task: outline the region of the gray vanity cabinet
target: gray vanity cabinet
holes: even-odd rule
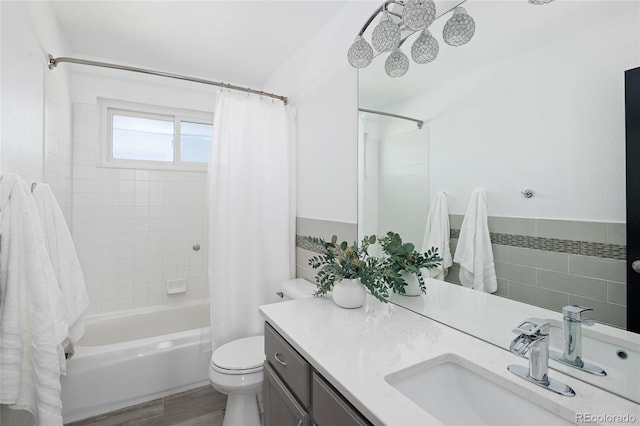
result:
[[[264,414],[264,426],[307,426],[308,422],[309,416],[305,409],[299,404],[288,390],[285,384],[280,380],[275,372],[270,366],[268,362],[265,362],[264,371],[264,385],[263,392]]]
[[[265,354],[266,358],[264,372],[264,426],[305,426],[311,423],[315,426],[365,426],[370,424],[362,415],[349,404],[343,396],[339,393],[279,334],[267,323],[265,323]]]
[[[308,411],[310,403],[310,382],[311,368],[307,361],[296,352],[272,327],[265,323],[265,354],[264,383],[264,426],[305,426],[309,424],[309,418]]]
[[[312,396],[313,418],[317,426],[331,426],[335,425],[348,426],[365,426],[370,424],[354,409],[345,400],[327,381],[314,371],[312,383]]]

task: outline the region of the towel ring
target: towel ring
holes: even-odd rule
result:
[[[532,198],[534,194],[534,191],[531,189],[526,189],[522,191],[521,190],[521,194],[526,198]]]

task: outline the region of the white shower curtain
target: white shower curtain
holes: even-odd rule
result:
[[[212,341],[214,349],[234,339],[263,334],[263,323],[257,306],[276,301],[281,282],[294,277],[295,271],[295,142],[295,110],[278,101],[224,91],[219,91],[214,118],[214,132],[208,171],[209,215],[209,275]]]

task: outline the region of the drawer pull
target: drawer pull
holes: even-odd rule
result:
[[[301,426],[303,425],[303,421],[301,418],[297,424],[297,426]]]
[[[287,366],[287,362],[283,361],[279,356],[280,354],[276,352],[274,355],[274,359],[280,364],[283,366]]]

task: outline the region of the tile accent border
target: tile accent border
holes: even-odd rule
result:
[[[506,217],[489,217],[489,227],[498,284],[496,295],[559,312],[566,304],[581,304],[594,308],[591,318],[599,322],[621,328],[626,328],[626,224],[620,223],[588,222]],[[357,233],[357,226],[353,223],[336,222],[298,217],[296,241],[296,276],[315,282],[316,271],[308,265],[309,259],[321,251],[319,246],[304,239],[308,234],[328,239],[335,234],[339,240],[354,240]],[[464,215],[450,215],[451,252],[455,252]],[[445,281],[459,285],[459,265],[454,263]]]
[[[622,245],[560,239],[498,233],[490,233],[490,239],[493,244],[547,251],[597,257],[602,258],[620,260],[626,260],[626,246]],[[460,233],[460,229],[450,229],[450,237],[458,240]]]
[[[297,235],[296,236],[296,247],[310,251],[316,253],[322,253],[322,250],[320,245],[311,242],[305,239],[305,236]]]
[[[357,238],[357,223],[343,222],[301,217],[296,217],[296,277],[300,278],[304,278],[313,283],[316,277],[317,271],[311,268],[308,263],[309,259],[318,253],[322,253],[321,247],[305,239],[304,236],[312,236],[330,240],[332,235],[336,235],[339,241],[355,241]]]
[[[524,248],[555,252],[572,254],[618,260],[626,260],[626,245],[570,240],[500,233],[491,232],[490,237],[492,244]],[[319,253],[321,252],[320,247],[304,239],[304,235],[296,235],[296,247]],[[460,229],[451,228],[450,233],[450,238],[454,239],[458,239],[460,234]]]

